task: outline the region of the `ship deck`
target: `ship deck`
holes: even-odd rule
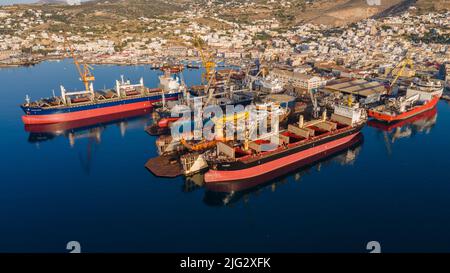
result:
[[[314,128],[316,132],[321,132],[317,135],[309,138],[304,138],[296,135],[297,141],[290,143],[285,146],[281,146],[271,151],[264,152],[259,154],[255,154],[247,155],[237,159],[238,160],[245,163],[250,163],[256,161],[273,156],[273,155],[281,153],[288,150],[307,145],[311,143],[316,142],[320,140],[332,137],[353,129],[354,127],[341,124],[337,123],[338,125],[338,129],[333,131],[328,132],[322,131],[318,128]],[[314,126],[309,126],[312,127]]]
[[[149,92],[145,94],[143,94],[129,95],[124,97],[118,98],[119,97],[104,98],[95,100],[91,100],[82,102],[73,102],[69,105],[64,104],[43,106],[40,106],[36,105],[32,107],[40,107],[43,109],[65,109],[84,106],[95,105],[106,103],[117,102],[124,101],[130,99],[136,99],[149,97],[162,94],[162,92],[152,91]],[[23,105],[21,106],[26,107],[24,103]]]

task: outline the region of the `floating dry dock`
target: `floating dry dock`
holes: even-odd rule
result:
[[[446,101],[450,101],[450,92],[444,92],[444,93],[441,98],[441,99]]]
[[[161,177],[173,178],[179,176],[183,174],[183,170],[181,165],[177,159],[174,155],[168,156],[163,155],[149,160],[147,162],[145,165],[146,168],[156,176]]]

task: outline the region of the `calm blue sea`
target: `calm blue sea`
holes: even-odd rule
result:
[[[0,103],[0,173],[0,252],[68,252],[65,245],[70,241],[79,241],[82,252],[356,252],[367,252],[366,245],[368,241],[379,241],[383,252],[417,251],[424,252],[450,252],[450,106],[442,101],[438,106],[437,113],[431,112],[401,127],[381,129],[367,126],[363,131],[364,142],[331,158],[255,188],[250,188],[242,192],[218,193],[179,178],[173,180],[156,178],[144,168],[145,161],[156,155],[155,139],[144,132],[144,127],[152,122],[150,115],[93,126],[80,130],[55,130],[53,134],[27,133],[22,123],[20,105],[28,93],[33,100],[59,93],[59,85],[63,84],[68,90],[82,88],[71,60],[57,62],[47,62],[28,68],[0,69],[1,96]],[[156,86],[158,73],[147,66],[95,66],[96,88],[113,87],[114,81],[123,74],[134,82],[143,76],[146,86]],[[184,78],[188,84],[200,83],[200,71],[184,71]]]

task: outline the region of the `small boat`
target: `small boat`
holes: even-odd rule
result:
[[[188,64],[185,66],[189,69],[199,69],[200,67],[200,66],[192,64]]]
[[[184,65],[180,64],[181,65],[169,65],[165,64],[167,65],[162,65],[159,69],[166,72],[170,72],[172,74],[176,74],[182,72],[184,69]]]

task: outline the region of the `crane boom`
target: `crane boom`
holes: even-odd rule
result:
[[[203,47],[204,43],[202,39],[196,36],[195,35],[193,44],[195,48],[199,51],[202,62],[203,67],[205,68],[205,72],[203,76],[203,79],[205,83],[210,79],[211,75],[215,72],[216,64],[214,61],[211,53],[205,51]]]
[[[403,73],[407,65],[409,65],[412,70],[414,68],[414,64],[412,60],[408,58],[406,58],[401,62],[393,69],[392,68],[392,72],[396,69],[400,68],[393,81],[391,82],[390,87],[391,88],[392,88],[399,78]]]
[[[95,78],[91,72],[90,69],[94,69],[87,64],[86,63],[80,64],[74,52],[73,46],[68,41],[66,37],[64,37],[64,42],[65,46],[69,51],[77,70],[80,76],[80,80],[84,83],[86,91],[90,90],[89,84],[95,80]]]

